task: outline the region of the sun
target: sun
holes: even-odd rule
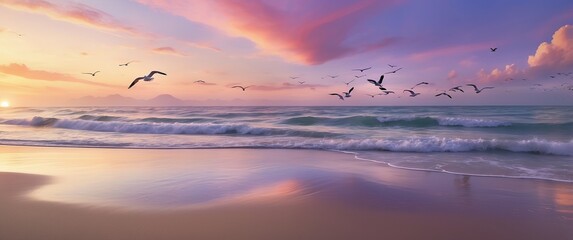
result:
[[[1,101],[0,103],[0,107],[6,108],[10,106],[10,103],[7,101]]]

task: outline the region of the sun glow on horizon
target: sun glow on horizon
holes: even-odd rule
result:
[[[4,101],[6,100],[0,102],[0,107],[5,108],[10,107],[10,102],[8,101]]]

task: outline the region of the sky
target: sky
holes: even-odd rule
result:
[[[335,106],[376,105],[573,105],[573,50],[573,0],[488,0],[476,1],[442,0],[128,0],[0,0],[0,101],[10,101],[11,106],[65,106],[102,104],[123,105],[120,96],[137,99],[150,99],[166,93],[192,105],[331,105]],[[168,75],[157,75],[152,82],[139,81],[131,90],[127,88],[135,78],[146,75],[153,70],[162,71]],[[365,79],[378,79],[384,74],[383,86],[396,93],[387,95]],[[352,97],[343,100],[329,94],[346,92],[353,86]],[[421,82],[429,83],[414,88],[420,95],[413,97],[403,91]],[[494,87],[476,94],[470,84]],[[464,93],[447,90],[461,85]],[[434,95],[446,91],[452,98]],[[244,91],[234,85],[251,86]],[[362,72],[354,69],[371,68]],[[87,73],[98,71],[93,77]]]

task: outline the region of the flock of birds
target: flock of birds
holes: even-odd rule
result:
[[[381,95],[395,94],[395,91],[390,90],[383,85],[383,82],[386,74],[394,74],[403,68],[396,65],[388,64],[389,67],[393,69],[393,70],[381,74],[378,80],[370,79],[365,79],[370,83],[379,90],[382,92],[375,94],[365,94],[373,98],[376,96]],[[408,93],[410,97],[415,97],[421,94],[420,92],[415,92],[414,89],[419,86],[424,85],[429,85],[430,83],[424,81],[416,84],[409,89],[404,89],[401,93]],[[434,95],[437,97],[442,96],[453,98],[448,92],[465,92],[462,88],[463,86],[450,87],[447,91],[443,91]],[[356,87],[351,87],[348,91],[340,93],[331,93],[328,95],[337,96],[341,100],[352,97],[351,93]],[[484,90],[488,89],[492,89],[495,87],[488,86],[480,88],[475,84],[466,84],[466,86],[472,86],[476,94],[480,93]],[[343,83],[348,86],[357,79],[367,75],[356,75],[354,79],[348,82]],[[351,69],[354,71],[359,71],[362,73],[365,71],[372,69],[372,67],[366,67],[368,68],[363,68]],[[493,47],[490,51],[495,51]]]

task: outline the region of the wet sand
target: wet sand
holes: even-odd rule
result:
[[[0,146],[0,239],[573,239],[573,184],[533,180],[461,176],[439,173],[401,170],[370,162],[355,160],[352,155],[321,151],[242,149],[158,150],[85,149],[18,147]]]

